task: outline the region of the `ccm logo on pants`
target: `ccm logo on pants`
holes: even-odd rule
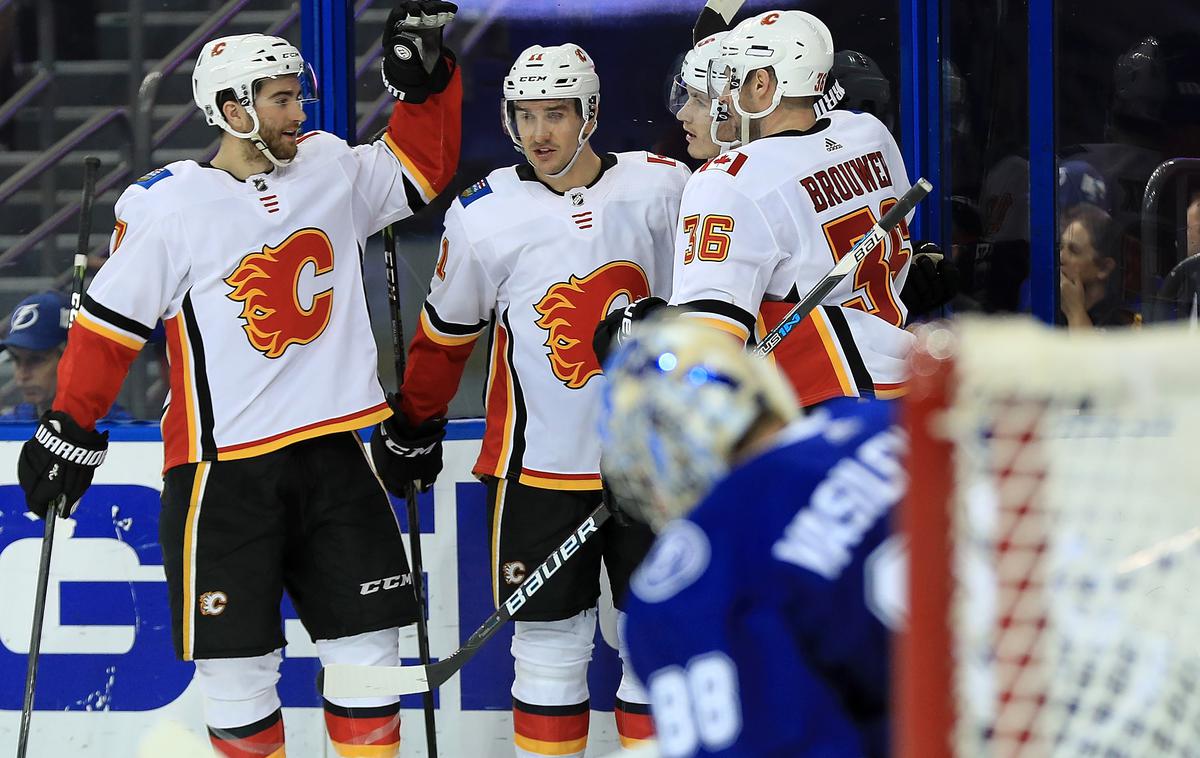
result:
[[[390,590],[407,585],[411,585],[412,581],[411,574],[402,574],[362,583],[360,586],[360,595],[367,595],[372,594],[381,590]]]

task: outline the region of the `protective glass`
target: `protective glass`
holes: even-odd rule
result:
[[[668,98],[667,106],[672,115],[677,115],[688,104],[689,100],[695,100],[705,113],[710,109],[711,98],[686,84],[680,75],[675,77]]]
[[[300,86],[298,101],[302,104],[314,103],[319,101],[319,91],[315,72],[310,63],[305,62],[301,71],[295,74],[287,73],[262,78],[255,81],[254,90],[257,96],[261,89],[262,83],[269,80],[284,79],[293,75],[298,79]]]

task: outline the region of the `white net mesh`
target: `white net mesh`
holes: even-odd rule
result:
[[[1200,338],[1175,329],[1076,336],[1023,323],[967,322],[945,348],[955,354],[955,390],[937,430],[954,441],[953,513],[955,590],[951,602],[956,703],[955,754],[965,756],[1200,756]]]

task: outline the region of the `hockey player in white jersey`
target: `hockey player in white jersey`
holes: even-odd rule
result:
[[[745,20],[720,41],[721,48],[710,64],[709,94],[714,100],[710,137],[726,151],[703,165],[688,184],[681,208],[671,303],[689,306],[695,316],[744,340],[751,339],[776,325],[791,304],[817,282],[910,186],[899,151],[883,124],[868,114],[834,110],[818,117],[812,107],[822,96],[833,56],[832,36],[820,19],[801,11],[771,11]],[[893,396],[901,392],[911,337],[902,329],[908,311],[900,297],[912,251],[906,224],[901,224],[882,247],[867,257],[855,272],[773,354],[806,406],[839,396]]]
[[[286,588],[324,663],[397,664],[400,628],[417,619],[410,572],[395,515],[355,431],[391,415],[377,376],[377,357],[363,292],[360,253],[370,235],[425,206],[450,182],[458,160],[462,90],[451,53],[441,48],[441,29],[455,14],[450,2],[405,0],[393,9],[382,37],[384,85],[398,98],[383,139],[353,148],[331,133],[301,131],[312,75],[297,49],[282,38],[256,34],[218,38],[202,46],[193,75],[193,97],[209,122],[224,132],[212,162],[179,161],[150,173],[121,194],[109,259],[85,295],[59,368],[57,398],[20,455],[18,476],[30,509],[45,517],[49,504],[63,497],[73,511],[103,456],[108,436],[94,427],[112,404],[130,365],[160,318],[166,327],[171,389],[162,424],[165,453],[160,533],[177,655],[195,663],[211,741],[218,754],[238,758],[284,755],[284,730],[276,684],[284,639],[278,605]],[[338,756],[398,756],[401,733],[397,697],[325,701],[326,725]],[[374,461],[382,472],[393,464],[387,457]]]
[[[889,528],[889,515],[905,488],[903,433],[893,426],[891,402],[835,399],[799,418],[791,390],[775,368],[717,332],[686,318],[640,324],[606,366],[609,381],[601,423],[606,477],[631,515],[647,520],[659,533],[657,543],[631,580],[626,635],[631,661],[649,690],[661,756],[668,758],[701,756],[803,758],[888,755],[889,632],[901,620],[881,588],[889,588],[902,554]]]
[[[527,162],[492,172],[462,193],[449,208],[430,290],[411,346],[398,416],[385,427],[391,444],[411,450],[409,480],[429,485],[442,466],[436,442],[472,346],[486,332],[490,343],[484,441],[473,472],[486,483],[492,522],[493,598],[498,605],[600,503],[599,444],[593,432],[604,378],[590,343],[595,325],[608,311],[652,293],[669,293],[674,232],[680,195],[690,173],[675,161],[645,152],[597,153],[591,143],[600,110],[600,83],[591,57],[576,44],[525,49],[503,81],[502,114],[509,137]],[[513,714],[517,756],[583,756],[588,735],[589,705],[586,676],[596,626],[600,563],[602,555],[619,603],[629,575],[653,539],[647,528],[610,523],[515,616]],[[651,735],[642,689],[626,674],[617,693],[617,726],[624,744],[633,745]]]
[[[885,375],[904,376],[891,353],[905,353],[908,338],[865,316],[861,302],[852,301],[847,305],[823,305],[795,331],[791,342],[776,352],[796,390],[807,406],[835,396],[856,394],[855,379],[864,373],[866,363]],[[707,160],[718,159],[723,149],[737,148],[742,142],[737,136],[725,135],[720,145],[714,139],[712,99],[708,91],[710,70],[730,32],[720,32],[701,40],[684,56],[680,72],[673,83],[669,104],[686,135],[690,157]],[[957,288],[957,269],[944,258],[936,243],[918,241],[899,299],[910,318],[928,313],[948,302]],[[598,327],[593,343],[602,363],[614,339],[618,344],[632,323],[655,312],[666,302],[651,297],[609,317]],[[845,84],[826,80],[823,97],[812,105],[818,118],[838,107],[840,102],[857,98],[855,77],[847,75]],[[777,324],[799,291],[794,291],[782,302],[765,297],[752,336],[756,339]],[[869,344],[865,348],[854,343],[865,336]],[[852,58],[854,52],[838,53],[839,58]],[[883,345],[884,355],[877,354],[877,345]],[[830,117],[840,121],[842,113]]]

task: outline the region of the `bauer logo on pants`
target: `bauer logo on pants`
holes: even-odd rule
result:
[[[306,228],[293,233],[276,247],[264,246],[261,252],[254,252],[245,256],[234,271],[224,280],[232,289],[227,298],[242,303],[240,318],[245,322],[243,327],[252,346],[268,358],[279,358],[290,345],[304,345],[312,342],[322,334],[328,325],[332,310],[333,292],[331,287],[307,296],[302,295],[301,289],[317,289],[300,276],[307,265],[313,264],[315,278],[333,272],[334,252],[328,236],[320,229]]]

